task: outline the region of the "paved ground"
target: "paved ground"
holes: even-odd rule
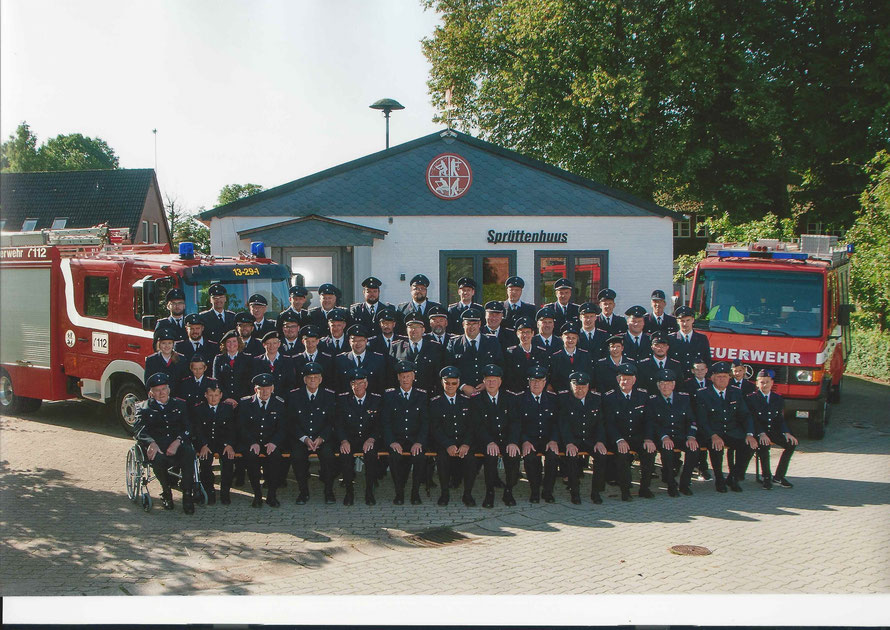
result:
[[[296,507],[294,482],[284,491],[282,508],[250,509],[248,495],[237,491],[230,506],[199,507],[195,517],[176,512],[163,512],[157,504],[149,515],[128,500],[124,491],[124,459],[131,442],[104,418],[101,408],[85,402],[49,403],[31,417],[4,417],[0,424],[0,595],[135,594],[471,594],[890,593],[890,387],[850,377],[824,442],[804,442],[792,462],[793,489],[760,490],[750,473],[742,494],[716,494],[712,482],[694,482],[695,496],[672,499],[661,488],[656,499],[623,503],[613,496],[600,505],[573,506],[559,483],[557,504],[529,505],[525,486],[518,490],[516,508],[437,508],[433,494],[421,507],[392,506],[388,481],[375,506],[324,506],[316,479],[310,505]],[[460,544],[434,548],[415,545],[405,536],[433,527],[449,526],[470,539]],[[676,544],[704,545],[714,552],[708,557],[680,557],[667,551]]]

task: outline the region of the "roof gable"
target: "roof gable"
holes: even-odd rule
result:
[[[306,246],[372,246],[374,239],[384,239],[388,232],[386,231],[315,215],[307,216],[237,232],[239,237],[262,241],[267,245],[273,247]]]
[[[314,174],[202,213],[200,218],[207,220],[220,216],[303,216],[311,214],[333,216],[428,215],[440,214],[466,216],[490,215],[629,216],[663,216],[678,218],[682,216],[665,208],[517,153],[449,129]],[[467,193],[456,199],[444,200],[434,195],[427,186],[426,172],[431,160],[443,153],[456,153],[468,162],[472,171],[472,183]]]

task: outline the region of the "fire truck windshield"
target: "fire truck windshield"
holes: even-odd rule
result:
[[[183,275],[182,287],[186,296],[186,312],[198,312],[210,307],[208,289],[211,284],[220,283],[226,287],[228,296],[226,308],[235,312],[246,310],[249,297],[254,294],[262,294],[268,301],[267,316],[273,318],[288,306],[289,271],[285,267],[278,265],[255,265],[249,264],[220,264],[204,267],[195,267],[187,269]]]
[[[755,335],[775,335],[799,337],[817,337],[822,334],[823,320],[823,275],[817,273],[797,272],[781,272],[751,269],[700,269],[694,289],[692,306],[696,313],[695,328]]]

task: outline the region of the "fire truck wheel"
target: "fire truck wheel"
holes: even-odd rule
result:
[[[42,400],[18,396],[14,392],[12,380],[9,375],[5,370],[0,370],[0,410],[3,414],[28,413],[35,411],[41,406]]]
[[[134,426],[136,418],[136,404],[141,401],[146,399],[146,395],[144,387],[131,381],[128,381],[120,385],[115,392],[112,405],[115,416],[119,423],[129,435],[134,435]]]

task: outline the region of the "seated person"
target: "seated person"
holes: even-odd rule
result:
[[[208,377],[204,380],[204,400],[196,404],[191,410],[191,418],[193,429],[193,443],[198,454],[200,470],[200,479],[208,498],[208,506],[216,503],[216,495],[214,487],[213,459],[214,453],[218,453],[221,470],[220,502],[225,505],[230,504],[230,489],[232,484],[235,454],[234,447],[236,440],[235,414],[232,406],[222,402],[223,394],[220,384],[217,380]]]

